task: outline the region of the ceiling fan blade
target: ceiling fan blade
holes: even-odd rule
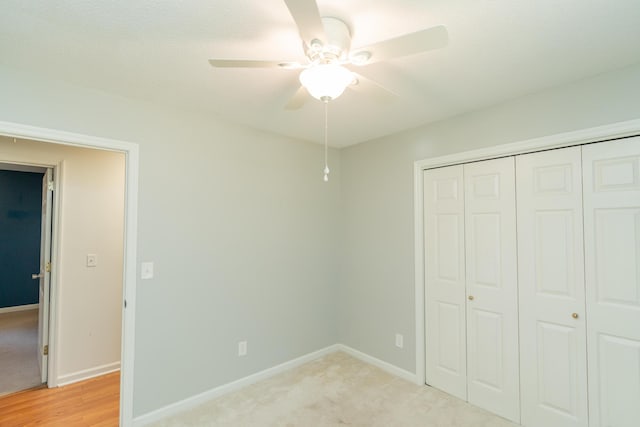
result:
[[[365,94],[373,98],[382,103],[388,104],[398,97],[397,93],[392,92],[373,80],[365,77],[358,73],[354,73],[358,82],[347,87],[353,90]]]
[[[305,43],[310,44],[311,41],[315,39],[320,40],[324,45],[326,38],[324,28],[318,8],[317,4],[315,0],[284,0],[286,5],[290,12],[298,28],[301,37]]]
[[[296,62],[278,61],[254,60],[237,60],[215,59],[210,59],[209,62],[213,67],[222,68],[276,68],[293,69],[302,68],[302,65]]]
[[[300,109],[306,102],[309,96],[307,90],[301,85],[299,88],[286,104],[284,108],[287,110],[293,110]]]
[[[372,55],[366,64],[372,63],[394,58],[412,55],[435,49],[441,48],[447,45],[448,41],[448,33],[446,27],[442,26],[438,26],[379,42],[372,45],[354,50],[352,56],[356,56],[362,52],[368,52]]]

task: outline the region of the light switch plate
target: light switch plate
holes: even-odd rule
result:
[[[141,279],[147,280],[148,279],[152,279],[154,276],[154,266],[153,262],[142,262],[141,265]]]
[[[86,258],[86,266],[89,267],[96,267],[98,263],[97,255],[95,254],[88,254]]]

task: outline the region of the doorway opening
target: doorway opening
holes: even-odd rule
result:
[[[38,386],[47,381],[48,309],[49,270],[51,249],[52,199],[51,185],[53,169],[34,166],[0,163],[0,379],[0,396]]]
[[[8,172],[12,178],[2,195],[13,196],[15,203],[9,200],[0,209],[9,212],[1,218],[8,224],[0,235],[0,246],[7,255],[4,260],[13,262],[2,271],[15,273],[13,283],[8,283],[9,290],[30,286],[32,300],[26,302],[36,305],[37,310],[18,315],[37,314],[37,346],[28,350],[22,357],[22,368],[32,367],[35,356],[41,382],[53,387],[73,383],[119,370],[121,354],[123,260],[124,256],[124,156],[120,153],[76,147],[66,147],[25,139],[0,138],[0,149],[4,160],[18,160],[23,164],[52,165],[60,161],[58,179],[53,179],[54,168],[46,167],[42,173]],[[24,322],[10,336],[34,336]],[[12,371],[14,377],[33,377],[32,369]],[[18,184],[25,178],[30,178],[31,194]],[[54,204],[56,216],[56,239],[52,240]],[[52,242],[58,250],[56,259],[52,260]],[[26,347],[16,340],[14,349]],[[27,245],[26,238],[30,231],[32,244]],[[49,323],[56,325],[49,335]],[[31,262],[22,262],[25,255]],[[29,201],[32,207],[22,206]],[[32,382],[23,385],[32,386],[37,384]]]
[[[53,242],[51,258],[52,270],[51,328],[49,349],[48,386],[53,387],[71,383],[121,369],[120,425],[130,425],[132,418],[133,341],[135,298],[135,234],[136,224],[138,148],[136,144],[19,125],[0,121],[0,139],[12,140],[16,146],[25,141],[61,149],[78,149],[87,152],[99,152],[119,156],[121,160],[120,175],[121,179],[120,210],[117,215],[107,212],[108,217],[120,216],[120,231],[107,227],[110,236],[120,235],[120,252],[115,256],[108,251],[86,246],[73,253],[74,244],[61,245],[61,240],[68,243],[68,221],[60,221],[64,218],[84,226],[85,234],[97,233],[102,229],[99,222],[101,213],[88,214],[75,212],[68,208],[68,200],[78,196],[77,190],[84,185],[87,194],[97,193],[95,185],[89,186],[83,179],[65,188],[57,187],[53,200],[55,209],[61,208],[58,217],[53,219]],[[117,280],[121,286],[119,294],[114,298],[118,318],[117,337],[113,333],[108,340],[99,339],[88,345],[87,353],[100,354],[105,353],[93,347],[107,341],[117,344],[117,363],[106,363],[84,369],[83,362],[77,359],[79,352],[71,350],[72,354],[68,352],[69,337],[60,338],[60,332],[71,323],[76,335],[85,343],[99,335],[100,331],[83,321],[81,314],[89,312],[106,303],[102,295],[92,299],[84,298],[85,304],[76,306],[75,310],[70,310],[68,287],[69,265],[60,268],[60,262],[69,259],[91,277],[73,292],[106,289],[94,276],[101,266],[107,266],[114,257],[121,263]],[[68,182],[78,168],[88,168],[89,174],[93,171],[82,162],[72,162],[60,156],[53,162],[42,162],[41,150],[36,149],[29,152],[35,160],[28,162],[40,166],[48,164],[54,167],[56,187],[60,182]],[[0,161],[7,162],[7,154],[3,148]],[[62,287],[60,269],[66,274]],[[103,178],[97,185],[112,180]],[[85,205],[92,205],[92,200],[85,200]],[[61,318],[60,313],[68,313],[67,318]],[[112,276],[110,283],[117,281]],[[7,149],[11,144],[4,144]],[[80,294],[80,299],[87,296]],[[103,206],[103,211],[109,210]]]

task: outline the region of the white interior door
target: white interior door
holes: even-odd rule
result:
[[[514,157],[464,164],[465,194],[465,225],[467,309],[467,357],[468,401],[515,422],[520,423],[518,317],[518,307],[515,178]]]
[[[625,140],[592,144],[583,147],[586,280],[587,309],[588,317],[589,393],[590,425],[600,427],[635,427],[640,425],[640,137]]]
[[[429,170],[424,172],[425,283],[425,292],[426,322],[425,326],[426,344],[426,382],[461,399],[467,400],[466,353],[464,242],[464,194],[463,165],[457,165],[444,168]]]
[[[43,177],[42,206],[40,271],[38,275],[39,281],[39,311],[38,334],[38,360],[41,373],[41,379],[43,383],[47,382],[48,345],[49,339],[49,305],[51,258],[52,209],[52,196],[53,192],[52,169],[48,169]]]
[[[516,156],[517,196],[518,265],[519,290],[522,424],[531,427],[568,427],[587,426],[586,342],[585,319],[581,153],[580,146],[563,149]]]

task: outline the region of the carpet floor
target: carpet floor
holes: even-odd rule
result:
[[[155,427],[200,426],[315,426],[395,426],[462,427],[515,427],[515,424],[430,387],[415,385],[341,352],[336,352],[291,370],[216,399],[193,409],[158,422]]]
[[[0,395],[11,393],[40,385],[41,381],[37,357],[38,309],[0,314]]]

